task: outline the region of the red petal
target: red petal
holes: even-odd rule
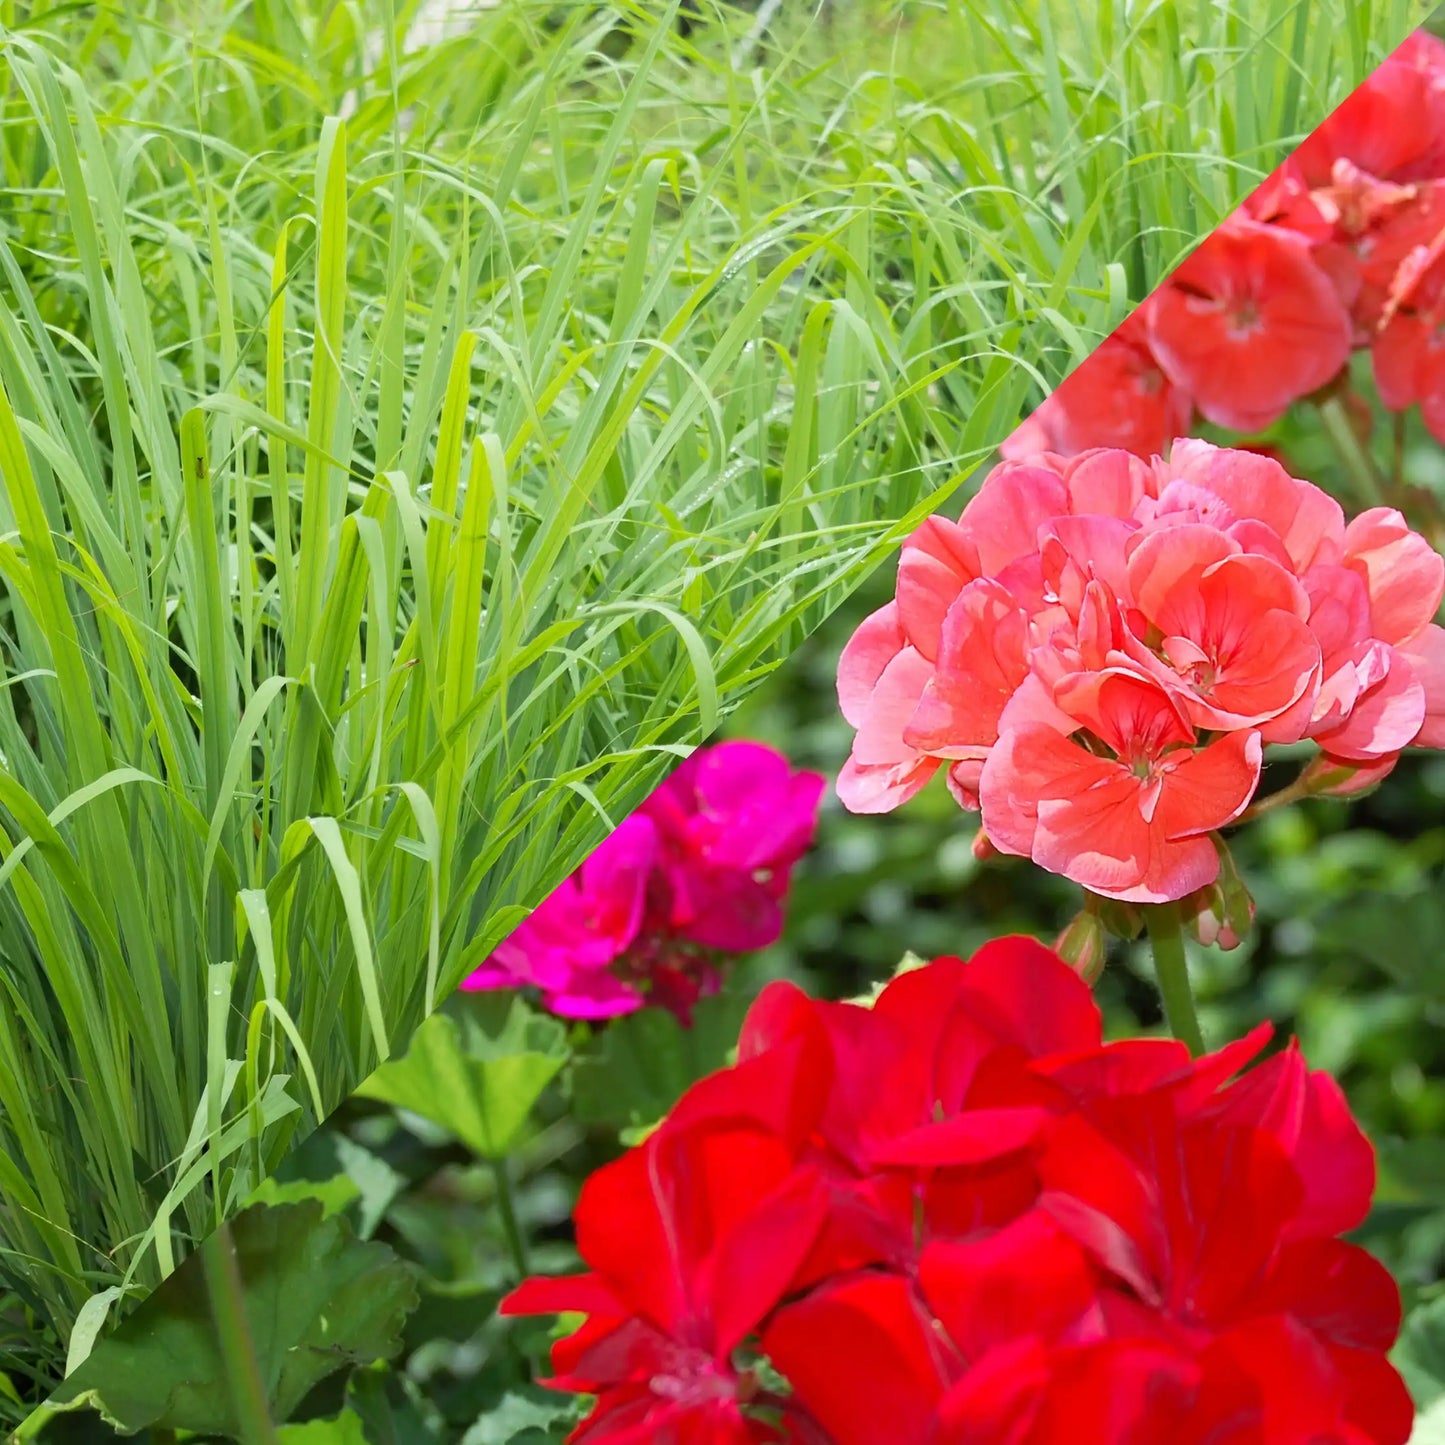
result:
[[[990,1029],[1001,1042],[1017,1044],[1035,1057],[1098,1047],[1102,1037],[1102,1018],[1091,990],[1081,977],[1051,950],[1033,938],[1012,936],[986,942],[970,959],[962,975],[959,1005]]]
[[[629,1311],[597,1275],[586,1273],[566,1276],[529,1278],[504,1297],[498,1306],[498,1313],[504,1316],[520,1316],[576,1313],[625,1316]]]
[[[945,1168],[984,1163],[1032,1144],[1051,1115],[1037,1108],[974,1109],[952,1118],[911,1130],[877,1148],[873,1153],[874,1164],[884,1167]]]
[[[1296,1045],[1243,1075],[1222,1094],[1213,1115],[1220,1120],[1267,1130],[1276,1138],[1292,1162],[1305,1190],[1305,1204],[1294,1225],[1297,1234],[1334,1234],[1353,1229],[1367,1217],[1374,1191],[1375,1161],[1373,1147],[1353,1119],[1339,1086],[1324,1073],[1309,1071]]]
[[[1077,1243],[1068,1237],[1048,1214],[1036,1208],[988,1237],[970,1242],[941,1242],[927,1246],[920,1261],[920,1285],[931,1307],[966,1359],[977,1359],[989,1349],[1022,1337],[1056,1338],[1087,1312],[1099,1289],[1095,1269]]]
[[[793,1387],[794,1394],[825,1430],[835,1445],[887,1445],[926,1440],[933,1410],[944,1389],[926,1319],[905,1281],[898,1277],[864,1275],[826,1287],[782,1311],[762,1338],[765,1353]]]
[[[791,1286],[825,1222],[828,1199],[815,1177],[799,1174],[727,1235],[713,1267],[712,1309],[715,1334],[713,1344],[719,1358],[725,1358],[765,1320]]]

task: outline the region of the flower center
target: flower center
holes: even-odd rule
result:
[[[1206,694],[1212,689],[1217,679],[1217,665],[1215,661],[1212,660],[1196,664],[1187,669],[1186,678],[1199,693]]]
[[[1156,368],[1149,368],[1139,374],[1137,384],[1139,391],[1146,397],[1153,397],[1159,394],[1163,389],[1165,381],[1163,372]]]
[[[1258,328],[1260,317],[1259,306],[1253,298],[1246,297],[1238,299],[1230,309],[1229,318],[1231,329],[1237,335],[1248,334]]]
[[[753,1391],[753,1383],[748,1375],[740,1377],[729,1369],[722,1368],[708,1353],[688,1351],[687,1357],[677,1359],[670,1370],[653,1376],[649,1382],[649,1388],[654,1395],[687,1406],[698,1406],[712,1401],[749,1398]]]

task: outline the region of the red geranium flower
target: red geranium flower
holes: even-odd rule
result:
[[[1171,381],[1190,392],[1203,416],[1218,425],[1249,434],[1274,422],[1294,402],[1325,385],[1342,369],[1350,354],[1353,332],[1350,316],[1329,278],[1312,259],[1310,243],[1295,232],[1237,217],[1223,224],[1172,274],[1152,299],[1149,311],[1149,344]]]
[[[1414,1418],[1409,1396],[1386,1356],[1401,1323],[1399,1293],[1385,1269],[1338,1235],[1361,1223],[1373,1193],[1373,1155],[1333,1081],[1309,1070],[1294,1047],[1248,1068],[1268,1042],[1268,1028],[1198,1061],[1174,1041],[1102,1042],[1100,1016],[1086,985],[1061,959],[1029,939],[990,943],[971,962],[944,958],[895,978],[871,1006],[816,1003],[788,984],[761,995],[744,1028],[737,1065],[698,1084],[644,1145],[593,1178],[578,1205],[578,1247],[594,1273],[566,1283],[530,1282],[507,1303],[510,1311],[580,1310],[589,1320],[554,1349],[555,1387],[597,1395],[598,1405],[573,1438],[592,1442],[805,1440],[812,1445],[1179,1445],[1404,1445]]]
[[[1425,30],[1413,32],[1300,146],[1292,158],[1309,185],[1319,187],[1331,184],[1337,161],[1344,159],[1371,175],[1388,181],[1412,181],[1445,175],[1445,44]]]
[[[552,1387],[597,1396],[597,1405],[571,1438],[620,1442],[768,1442],[791,1438],[769,1414],[766,1389],[734,1356],[784,1294],[824,1223],[824,1197],[809,1172],[797,1168],[799,1147],[822,1095],[803,1070],[805,1052],[796,1047],[776,1051],[726,1075],[725,1087],[695,1090],[686,1120],[662,1129],[586,1182],[576,1209],[578,1247],[591,1272],[566,1279],[531,1279],[502,1303],[503,1314],[584,1313],[585,1326],[554,1347]]]

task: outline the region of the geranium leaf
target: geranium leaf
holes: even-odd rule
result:
[[[248,1201],[250,1205],[278,1206],[313,1199],[322,1204],[324,1215],[328,1217],[342,1212],[361,1194],[355,1182],[344,1174],[338,1174],[332,1178],[323,1180],[304,1179],[284,1181],[269,1177],[252,1193]]]
[[[1436,952],[1416,946],[1417,939],[1438,937],[1445,928],[1445,897],[1430,887],[1416,892],[1390,896],[1382,893],[1371,897],[1353,897],[1329,913],[1326,920],[1332,941],[1365,958],[1412,992],[1431,999],[1445,999],[1445,968]]]
[[[406,1054],[374,1072],[357,1093],[415,1113],[440,1126],[486,1159],[503,1159],[521,1138],[533,1106],[568,1060],[565,1030],[557,1020],[538,1014],[516,996],[488,995],[465,998],[452,1010],[432,1015],[417,1031]]]
[[[1381,1178],[1390,1185],[1390,1197],[1434,1204],[1445,1198],[1445,1141],[1434,1138],[1423,1137],[1408,1139],[1382,1139],[1376,1145]]]
[[[699,1002],[695,1009],[691,1028],[685,1028],[672,1013],[649,1007],[613,1021],[577,1057],[572,1073],[573,1112],[581,1122],[626,1131],[632,1139],[664,1117],[691,1083],[727,1064],[736,1043],[748,999],[724,992]]]
[[[575,1402],[567,1397],[532,1389],[527,1391],[513,1391],[504,1396],[498,1404],[481,1416],[462,1438],[461,1445],[536,1445],[556,1440],[560,1441],[577,1420]]]
[[[370,1445],[361,1418],[350,1410],[344,1410],[339,1415],[285,1426],[277,1432],[278,1445]]]
[[[386,1245],[358,1242],[343,1215],[327,1215],[322,1201],[313,1198],[294,1203],[248,1208],[231,1225],[252,1342],[274,1420],[284,1421],[316,1383],[338,1370],[390,1357],[400,1348],[403,1322],[419,1300],[413,1270]],[[215,1335],[202,1260],[194,1256],[110,1336],[102,1340],[52,1400],[56,1410],[89,1405],[124,1436],[152,1427],[237,1438],[237,1428]]]
[[[1407,1317],[1391,1359],[1404,1378],[1417,1405],[1422,1410],[1445,1397],[1445,1292],[1418,1305]],[[1445,1430],[1440,1437],[1445,1441]]]
[[[381,1367],[355,1371],[349,1383],[346,1396],[348,1405],[363,1420],[365,1437],[369,1445],[438,1445],[448,1438],[446,1422],[438,1409],[406,1373]]]
[[[335,1137],[336,1153],[348,1179],[358,1190],[358,1218],[357,1231],[360,1238],[370,1239],[387,1210],[406,1187],[406,1178],[383,1159],[355,1142],[347,1135],[339,1133]]]

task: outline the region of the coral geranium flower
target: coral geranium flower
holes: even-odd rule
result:
[[[1243,813],[1258,775],[1262,745],[1314,740],[1323,753],[1310,783],[1337,793],[1379,780],[1406,746],[1436,746],[1445,731],[1445,636],[1432,620],[1445,588],[1445,561],[1392,509],[1373,509],[1347,523],[1341,505],[1318,486],[1291,475],[1275,455],[1182,439],[1149,464],[1121,449],[1005,461],[993,469],[956,523],[934,517],[903,549],[896,600],[867,618],[844,650],[838,676],[840,702],[857,735],[837,792],[853,812],[887,812],[915,794],[942,768],[959,804],[983,812],[985,846],[1027,856],[1097,892],[1144,903],[1183,897],[1217,879],[1220,840],[1205,836]]]
[[[1130,636],[1127,645],[1134,660],[1173,689],[1193,726],[1206,731],[1238,731],[1283,721],[1277,741],[1295,741],[1303,734],[1308,714],[1292,723],[1285,720],[1302,700],[1308,705],[1319,681],[1321,648],[1309,625],[1310,598],[1295,576],[1272,557],[1245,551],[1237,540],[1209,525],[1183,525],[1166,528],[1143,537],[1128,559],[1128,588],[1143,636]]]
[[[837,686],[841,712],[856,732],[852,751],[837,780],[837,792],[851,812],[872,813],[891,811],[918,793],[937,771],[941,761],[904,742],[904,729],[915,710],[932,675],[933,665],[908,639],[900,624],[900,604],[892,601],[863,620],[846,645],[839,661]]]
[[[1372,344],[1372,364],[1381,400],[1388,409],[1399,411],[1419,403],[1425,424],[1435,438],[1445,443],[1445,229],[1428,245],[1417,246],[1400,265],[1383,309],[1381,324]]]
[[[1422,686],[1425,705],[1425,715],[1418,732],[1412,741],[1418,746],[1430,748],[1445,748],[1445,628],[1432,623],[1413,639],[1395,650],[1409,665]]]
[[[1045,723],[1008,728],[981,771],[980,796],[985,831],[998,850],[1029,858],[1097,893],[1137,903],[1179,899],[1217,877],[1218,855],[1208,834],[1237,818],[1252,797],[1259,779],[1263,749],[1258,731],[1236,731],[1196,750],[1196,732],[1164,685],[1123,668],[1109,668],[1094,674],[1072,674],[1055,690],[1054,703],[1073,723],[1070,732]]]

